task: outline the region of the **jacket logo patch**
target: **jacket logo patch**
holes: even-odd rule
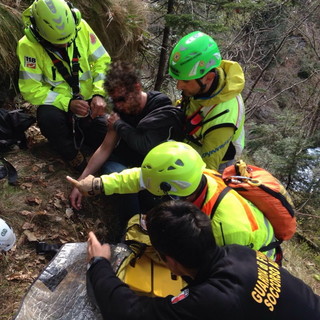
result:
[[[175,304],[183,300],[187,297],[188,297],[189,293],[189,289],[186,289],[182,291],[179,295],[172,298],[171,301],[172,304]]]
[[[95,34],[91,33],[90,36],[90,40],[92,45],[93,44],[94,45],[95,44],[97,40]]]
[[[28,68],[36,69],[36,58],[32,57],[25,56],[24,59],[24,66]]]

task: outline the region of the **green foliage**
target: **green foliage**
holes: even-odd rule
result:
[[[269,169],[273,168],[274,172],[278,175],[285,177],[284,173],[289,171],[284,169],[287,168],[289,163],[292,163],[296,156],[302,154],[310,145],[310,144],[307,138],[305,141],[303,132],[299,131],[301,119],[297,114],[293,114],[287,109],[279,114],[275,114],[272,123],[257,123],[253,121],[248,123],[249,133],[249,138],[247,142],[247,147],[254,159],[259,160],[260,165]]]
[[[190,14],[183,14],[179,15],[173,14],[169,14],[165,16],[166,24],[171,27],[178,35],[184,35],[195,30],[200,30],[204,32],[209,33],[222,32],[228,30],[228,29],[225,25],[217,23],[213,23],[208,21],[204,21],[200,19],[196,19]]]
[[[132,0],[128,1],[120,0],[96,0],[92,2],[85,0],[74,0],[73,3],[75,7],[79,8],[83,18],[86,19],[101,41],[113,59],[126,59],[133,61],[137,58],[138,52],[142,54],[145,50],[145,39],[147,32],[147,20],[148,12],[146,7],[142,0]],[[24,34],[23,29],[24,27],[21,20],[21,13],[34,1],[30,0],[16,1],[5,0],[7,1],[0,3],[0,72],[1,76],[0,83],[0,105],[13,98],[18,92],[18,59],[16,53],[16,49],[18,41]]]
[[[266,6],[268,2],[269,1],[263,1],[247,0],[243,0],[238,2],[230,1],[226,3],[226,1],[223,1],[222,3],[222,7],[225,9],[233,9],[237,11],[237,13],[239,13],[243,10],[247,10],[252,11],[258,10]]]
[[[307,200],[309,204],[315,207],[320,207],[320,150],[316,149],[311,149],[314,144],[312,139],[307,137],[303,127],[304,117],[300,114],[294,113],[287,107],[282,113],[275,115],[272,123],[259,123],[252,121],[248,123],[249,135],[246,153],[248,153],[253,160],[255,164],[264,168],[271,172],[284,183],[287,188],[291,190],[299,193],[299,198],[296,204],[299,206]]]

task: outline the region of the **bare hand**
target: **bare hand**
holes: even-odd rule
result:
[[[82,117],[86,117],[89,113],[90,107],[87,101],[85,100],[79,100],[75,99],[77,100],[71,100],[69,106],[69,110],[70,108],[71,112]]]
[[[118,114],[119,113],[112,113],[108,116],[107,121],[108,130],[110,127],[110,129],[113,128],[114,123],[119,120],[120,120],[120,118]]]
[[[89,237],[87,243],[87,252],[88,260],[89,260],[93,257],[103,257],[109,260],[110,260],[111,256],[111,252],[110,245],[106,243],[106,244],[101,245],[101,244],[98,240],[93,232],[89,232]]]
[[[80,191],[75,187],[74,187],[69,197],[71,205],[74,209],[79,210],[82,208],[82,197],[83,197]]]
[[[104,115],[105,113],[106,104],[105,99],[99,96],[94,96],[96,97],[93,97],[90,104],[91,110],[91,116],[94,120],[95,117]]]

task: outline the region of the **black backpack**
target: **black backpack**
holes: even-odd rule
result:
[[[16,144],[21,148],[27,148],[27,143],[25,134],[25,130],[29,128],[37,119],[31,115],[25,113],[20,109],[9,111],[5,109],[0,108],[0,175],[0,179],[7,177],[9,184],[14,185],[17,183],[17,172],[13,165],[4,158],[1,154],[9,150],[12,145]]]
[[[9,111],[5,109],[0,109],[0,152],[7,151],[11,145],[17,144],[21,148],[26,148],[26,137],[24,131],[28,129],[36,120],[33,116],[25,113],[20,109]]]

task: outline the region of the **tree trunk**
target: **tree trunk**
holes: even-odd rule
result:
[[[168,49],[169,37],[171,32],[171,28],[170,27],[166,25],[163,31],[163,36],[161,49],[160,54],[158,70],[154,88],[155,90],[160,91],[162,83],[163,83],[167,65],[168,55]],[[174,0],[168,0],[167,14],[172,14],[173,12]]]

